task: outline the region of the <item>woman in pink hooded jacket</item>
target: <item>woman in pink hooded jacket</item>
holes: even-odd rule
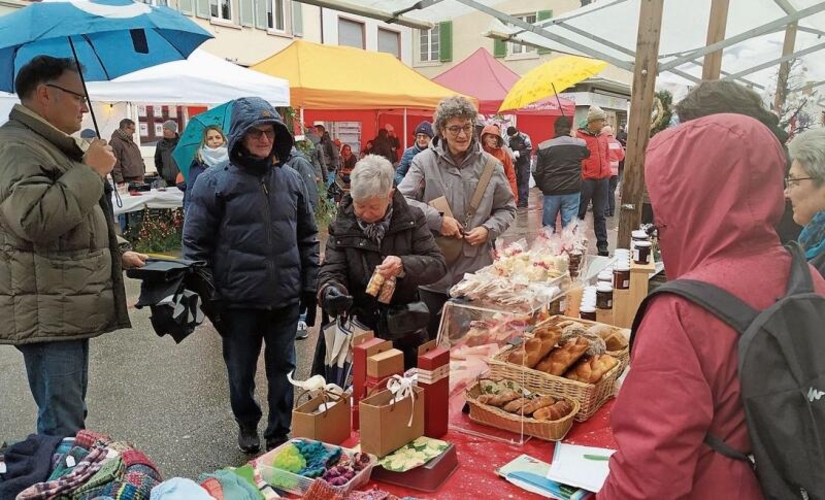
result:
[[[736,450],[751,451],[740,394],[737,351],[738,333],[704,309],[674,295],[663,295],[652,300],[634,342],[630,369],[612,413],[612,427],[618,450],[610,460],[610,474],[597,499],[763,499],[756,475],[749,464],[724,457],[703,443],[707,433],[714,434]],[[753,118],[732,114],[715,114],[691,121],[661,133],[652,139],[646,155],[645,176],[659,231],[662,256],[669,279],[696,279],[721,287],[760,311],[785,294],[791,260],[774,229],[784,210],[782,187],[785,163],[784,151],[770,130]],[[825,281],[813,274],[816,292],[825,294]]]

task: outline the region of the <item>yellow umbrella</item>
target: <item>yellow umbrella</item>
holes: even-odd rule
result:
[[[499,108],[499,112],[520,109],[530,104],[551,96],[601,72],[607,65],[605,61],[575,56],[562,56],[541,65],[531,70],[516,82],[510,90]]]

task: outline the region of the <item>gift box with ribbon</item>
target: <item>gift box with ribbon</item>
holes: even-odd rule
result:
[[[386,381],[386,390],[370,395],[359,403],[361,438],[361,451],[383,457],[423,435],[425,407],[422,389],[416,386],[416,376],[408,376],[394,375]]]
[[[317,375],[305,381],[296,381],[292,378],[292,371],[287,377],[293,385],[304,390],[295,400],[295,407],[292,413],[292,437],[303,437],[331,444],[340,444],[349,438],[351,434],[351,402],[350,395],[335,384],[327,384],[323,376]],[[308,400],[301,405],[299,401],[307,395]]]

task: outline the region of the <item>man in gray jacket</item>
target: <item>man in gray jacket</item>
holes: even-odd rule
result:
[[[421,298],[427,304],[431,314],[429,333],[432,339],[436,337],[443,305],[449,299],[449,289],[461,280],[464,274],[474,272],[492,263],[493,241],[506,231],[515,218],[516,211],[515,200],[502,165],[488,154],[484,152],[472,133],[477,111],[465,97],[453,96],[441,101],[436,109],[434,120],[436,136],[428,149],[415,156],[409,170],[398,188],[412,206],[420,208],[424,213],[435,236],[444,236],[461,241],[461,254],[454,262],[448,262],[448,274],[436,283],[419,289]],[[467,219],[467,211],[486,165],[490,161],[495,162],[494,173],[473,216]],[[454,217],[449,216],[430,205],[432,201],[444,196]]]
[[[14,345],[24,356],[31,391],[38,407],[37,433],[55,436],[72,436],[85,427],[89,350],[89,338],[130,326],[121,269],[142,266],[147,256],[120,251],[104,186],[105,176],[111,172],[115,159],[110,146],[100,139],[92,140],[85,153],[70,135],[80,130],[83,115],[89,110],[75,61],[40,55],[21,68],[16,78],[15,87],[22,104],[14,106],[7,123],[0,127],[0,249],[0,344]]]

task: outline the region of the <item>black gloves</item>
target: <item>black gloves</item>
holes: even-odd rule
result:
[[[309,326],[314,326],[316,320],[317,310],[317,299],[314,292],[302,292],[300,299],[300,303],[299,310],[301,314],[306,313],[305,323]]]
[[[327,313],[333,316],[338,316],[348,311],[354,302],[352,296],[346,295],[338,288],[333,285],[329,285],[326,289],[322,298],[322,307]]]

